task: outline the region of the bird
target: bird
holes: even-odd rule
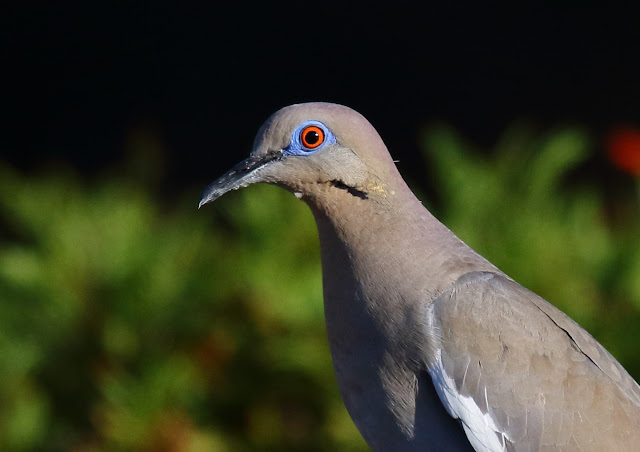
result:
[[[425,208],[403,179],[380,135],[366,118],[349,107],[331,103],[313,102],[290,105],[277,111],[259,128],[250,156],[205,188],[199,208],[227,193],[259,182],[280,186],[306,203],[314,215],[320,242],[325,320],[332,362],[341,397],[350,416],[369,447],[376,451],[640,451],[640,386],[608,351],[566,314],[514,280],[467,245]]]

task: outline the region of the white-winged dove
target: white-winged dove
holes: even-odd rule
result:
[[[336,377],[346,408],[369,446],[376,451],[474,450],[479,451],[640,451],[640,386],[596,340],[560,310],[518,284],[470,248],[427,211],[404,182],[378,133],[362,115],[346,107],[323,102],[287,106],[271,116],[258,132],[251,156],[209,186],[200,201],[201,206],[229,191],[262,181],[285,188],[310,205],[320,235],[326,323]]]

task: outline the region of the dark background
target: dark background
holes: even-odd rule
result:
[[[180,5],[160,1],[99,4],[79,2],[8,7],[2,17],[4,54],[4,126],[0,146],[10,163],[26,170],[59,161],[71,164],[88,176],[126,159],[128,138],[138,129],[154,135],[165,150],[160,163],[165,166],[168,186],[185,183],[205,184],[248,153],[258,126],[276,109],[294,102],[319,100],[343,103],[360,111],[377,127],[405,173],[417,162],[422,127],[436,120],[448,122],[479,148],[489,148],[512,121],[527,119],[542,127],[568,123],[586,126],[598,137],[619,124],[637,124],[640,117],[640,40],[638,33],[640,7],[610,8],[586,6],[580,2],[550,6],[528,5],[494,8],[470,2],[462,3],[370,6],[301,2],[291,5],[240,2],[222,7],[216,2]]]

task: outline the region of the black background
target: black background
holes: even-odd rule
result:
[[[636,6],[618,10],[581,4],[545,6],[538,4],[491,8],[479,2],[407,5],[398,2],[377,6],[300,2],[292,5],[238,2],[222,7],[215,2],[192,4],[159,1],[99,4],[84,2],[6,7],[2,19],[5,39],[4,128],[0,142],[3,154],[10,163],[26,171],[57,161],[67,162],[89,176],[126,158],[128,136],[137,129],[152,130],[163,144],[167,183],[207,183],[249,152],[255,132],[264,119],[276,109],[294,102],[321,100],[346,104],[362,112],[378,129],[403,171],[411,171],[412,163],[420,161],[421,128],[437,120],[447,121],[478,147],[489,148],[509,124],[518,119],[528,119],[542,128],[575,123],[589,128],[598,138],[618,124],[638,124],[640,105],[640,12]]]

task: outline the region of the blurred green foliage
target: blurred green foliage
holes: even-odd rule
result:
[[[228,195],[200,212],[195,207],[199,192],[190,189],[180,200],[167,201],[136,178],[107,176],[92,184],[81,181],[72,171],[56,170],[25,176],[2,164],[0,178],[0,450],[88,451],[202,451],[274,450],[282,451],[367,450],[340,402],[324,332],[319,253],[314,221],[305,205],[276,187],[256,186]],[[596,189],[566,184],[566,175],[589,156],[588,139],[578,130],[566,130],[539,137],[522,128],[511,129],[490,155],[475,154],[452,130],[440,125],[426,134],[426,167],[440,198],[438,216],[455,232],[517,280],[552,301],[592,332],[637,378],[640,374],[640,223],[637,195],[621,222],[608,221],[606,199]]]

